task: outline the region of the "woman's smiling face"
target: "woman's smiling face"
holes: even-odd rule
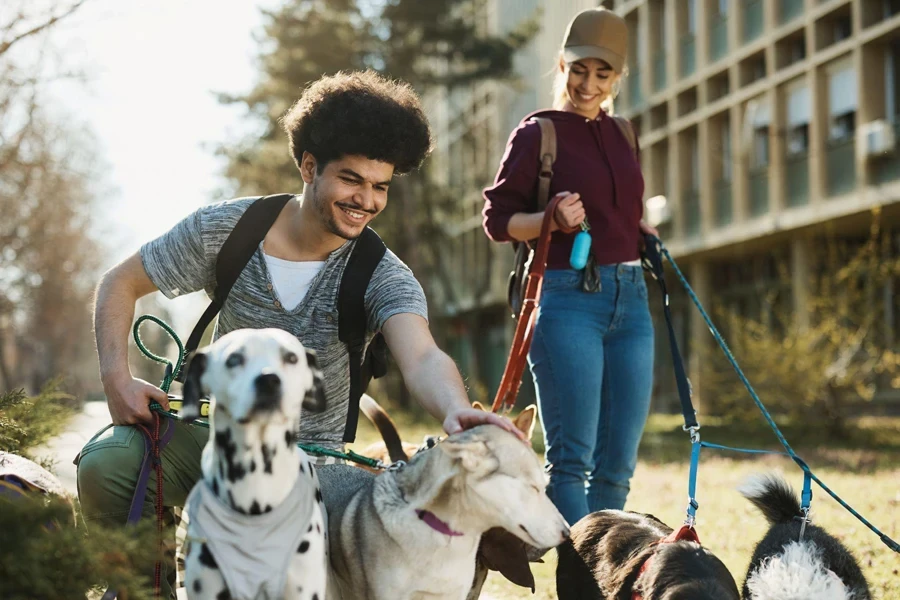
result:
[[[607,62],[594,58],[583,58],[568,64],[561,63],[559,67],[567,73],[566,89],[569,103],[574,112],[589,118],[595,118],[599,112],[602,102],[612,94],[613,86],[619,76]]]

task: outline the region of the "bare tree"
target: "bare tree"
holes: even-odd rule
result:
[[[79,390],[78,380],[95,377],[96,370],[88,366],[94,361],[89,314],[91,289],[97,275],[99,247],[91,235],[96,199],[91,182],[97,178],[92,136],[81,128],[50,118],[43,107],[45,83],[65,73],[61,66],[49,61],[50,34],[57,23],[73,14],[86,0],[46,6],[24,0],[0,5],[0,373],[2,389],[24,386],[37,391],[47,380],[60,376],[70,379],[69,390]]]
[[[88,0],[78,0],[68,3],[61,3],[48,7],[35,7],[33,0],[19,0],[14,7],[12,2],[8,0],[0,10],[0,58],[15,45],[27,39],[32,38],[44,32],[79,9]]]

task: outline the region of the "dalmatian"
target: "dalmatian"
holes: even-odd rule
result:
[[[197,418],[199,398],[211,398],[210,437],[201,456],[202,477],[189,494],[186,507],[189,517],[185,557],[185,580],[187,596],[192,600],[218,599],[247,600],[283,598],[289,600],[324,600],[327,576],[327,521],[318,479],[310,458],[296,446],[301,411],[320,412],[326,407],[322,379],[313,351],[306,350],[297,338],[280,329],[242,329],[227,334],[192,357],[185,374],[183,416],[187,419]]]

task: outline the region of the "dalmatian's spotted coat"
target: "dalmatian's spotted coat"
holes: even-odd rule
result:
[[[295,444],[301,409],[316,412],[324,409],[324,393],[314,354],[306,350],[294,336],[277,329],[232,331],[192,358],[184,386],[184,415],[190,418],[201,395],[209,394],[214,401],[210,421],[210,439],[203,452],[201,485],[207,485],[218,500],[240,515],[265,515],[284,502],[297,484],[303,487],[295,493],[314,495],[310,520],[289,562],[282,598],[290,600],[324,600],[327,575],[327,547],[326,516],[318,479],[311,460]],[[241,600],[228,588],[219,563],[206,539],[194,536],[193,519],[188,526],[188,540],[185,561],[187,595],[192,600]]]

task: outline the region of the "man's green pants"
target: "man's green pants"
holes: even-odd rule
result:
[[[145,446],[144,437],[136,427],[109,425],[96,434],[83,448],[77,459],[78,495],[85,520],[88,526],[94,523],[110,526],[123,526],[126,522],[137,483]],[[173,436],[161,454],[164,483],[163,489],[165,507],[183,507],[189,492],[201,476],[200,461],[202,450],[210,436],[208,429],[166,419],[167,426],[175,428]],[[156,474],[151,472],[143,504],[142,518],[156,520]],[[162,566],[162,597],[174,598],[175,566],[171,556]],[[170,539],[174,548],[174,529],[171,525],[171,511],[167,511],[169,523],[166,534]],[[148,548],[148,556],[154,554]],[[152,572],[152,567],[148,566],[148,572]]]

